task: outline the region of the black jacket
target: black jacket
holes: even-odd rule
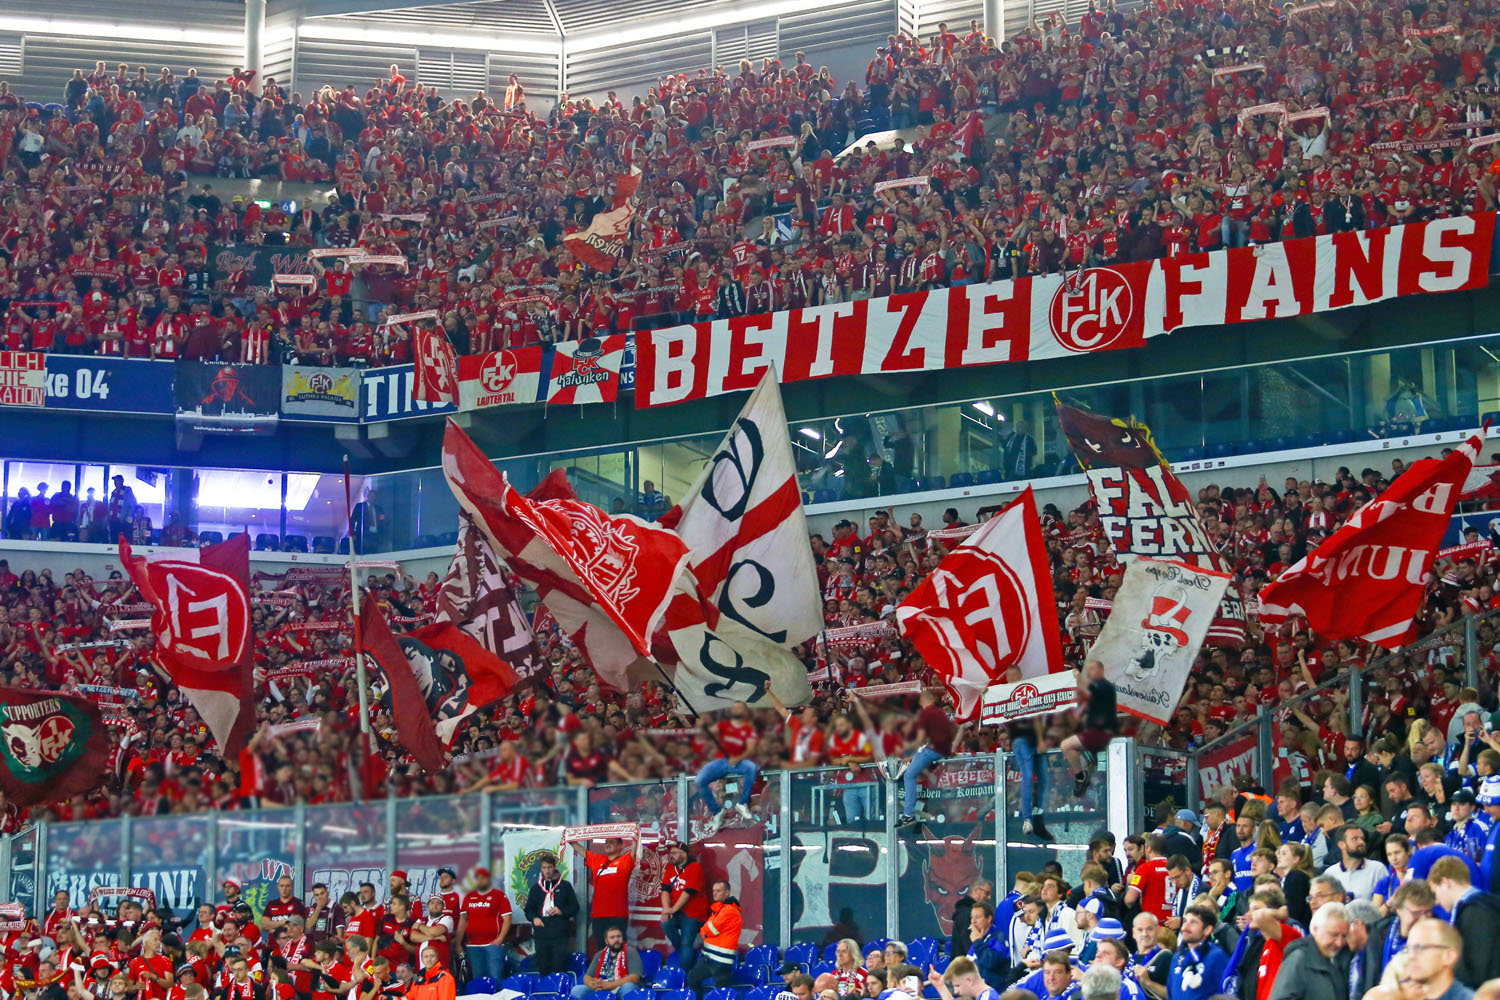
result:
[[[554,891],[554,904],[561,915],[543,916],[542,909],[545,893],[540,884],[533,884],[525,902],[524,913],[535,937],[548,938],[563,938],[569,934],[571,925],[579,910],[579,903],[573,887],[567,880],[561,880]],[[539,927],[533,922],[539,918],[544,922]]]
[[[1463,939],[1463,949],[1455,971],[1455,979],[1474,990],[1486,981],[1500,977],[1500,935],[1500,897],[1484,892],[1477,892],[1460,902],[1456,908],[1453,925]]]
[[[970,922],[974,901],[968,894],[956,900],[954,907],[950,955],[957,956],[966,954],[970,944]]]

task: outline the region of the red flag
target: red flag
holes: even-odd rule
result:
[[[437,737],[446,745],[450,745],[463,722],[473,713],[506,697],[518,683],[518,676],[505,661],[485,648],[462,629],[450,622],[438,622],[399,637],[398,643],[416,670],[419,682],[424,686]]]
[[[422,657],[419,650],[404,650],[392,634],[374,595],[365,595],[360,616],[360,626],[364,655],[369,658],[366,667],[373,667],[384,679],[381,704],[392,712],[400,742],[426,771],[436,773],[446,766],[446,753],[437,735],[429,700],[449,678],[445,677],[441,667]],[[417,669],[425,670],[425,676],[419,680]]]
[[[513,684],[535,680],[549,665],[541,655],[530,626],[516,598],[513,583],[471,515],[464,511],[460,516],[459,539],[447,573],[441,582],[436,604],[436,622],[455,622],[484,649],[498,656],[514,675]]]
[[[590,504],[560,495],[555,480],[544,483],[546,499],[521,495],[452,420],[448,420],[443,449],[443,469],[461,509],[473,516],[495,551],[518,577],[536,589],[544,604],[581,650],[602,681],[622,691],[631,685],[626,673],[641,659],[650,656],[650,637],[663,616],[677,578],[688,559],[687,545],[674,532],[630,515],[610,516]]]
[[[642,177],[639,168],[632,167],[630,174],[618,176],[612,209],[596,214],[586,231],[564,237],[564,245],[579,260],[598,271],[612,271],[622,255],[635,212],[636,202],[635,195]]]
[[[156,640],[155,659],[202,716],[226,758],[239,754],[255,725],[253,692],[252,629],[249,594],[249,536],[244,534],[197,551],[198,561],[150,560],[133,554],[128,541],[121,535],[118,551],[125,569],[144,598],[155,605],[151,627]]]
[[[1326,639],[1363,639],[1393,650],[1416,638],[1415,617],[1425,593],[1425,579],[1439,549],[1453,509],[1482,443],[1476,434],[1444,459],[1423,459],[1412,464],[1384,493],[1367,503],[1328,539],[1261,590],[1260,618],[1264,624],[1278,625],[1295,615],[1303,615],[1314,632]]]
[[[419,329],[416,334],[415,345],[415,377],[413,383],[413,400],[420,401],[458,404],[456,360],[452,346],[443,330],[439,329]]]
[[[1033,492],[1030,487],[949,554],[896,610],[898,625],[952,694],[959,719],[970,719],[978,712],[985,689],[994,684],[1045,675],[1063,668],[1058,624],[1047,554]]]
[[[109,777],[110,742],[99,706],[85,698],[53,692],[0,686],[0,787],[9,802],[21,807],[63,801],[96,788]]]

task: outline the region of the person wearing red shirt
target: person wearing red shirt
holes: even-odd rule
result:
[[[583,841],[574,842],[574,848],[584,852],[584,862],[591,874],[592,894],[590,917],[590,933],[601,945],[609,928],[617,928],[628,934],[629,908],[629,886],[636,860],[634,854],[625,852],[621,838],[612,838],[605,841],[602,853],[591,852]]]
[[[426,916],[415,919],[410,938],[419,948],[419,953],[429,947],[435,949],[439,955],[441,968],[448,968],[451,943],[455,928],[455,916],[448,912],[444,894],[434,893],[428,897]]]
[[[1259,931],[1264,940],[1261,947],[1257,979],[1256,1000],[1269,1000],[1272,987],[1277,978],[1286,947],[1302,936],[1302,932],[1289,922],[1279,919],[1276,912],[1260,894],[1254,894],[1250,897],[1247,930]]]
[[[510,901],[504,892],[492,886],[489,868],[480,867],[473,870],[474,889],[463,897],[454,938],[456,953],[468,955],[472,979],[489,976],[497,984],[505,978],[505,955],[503,943],[510,931],[512,918]]]
[[[60,890],[55,894],[53,909],[48,912],[43,920],[42,929],[42,935],[57,940],[60,927],[77,915],[69,907],[70,898],[68,891]]]
[[[698,958],[699,931],[708,916],[707,886],[701,863],[691,859],[686,844],[678,842],[669,849],[669,863],[663,870],[661,886],[661,922],[665,933],[684,970],[690,970]]]
[[[350,892],[346,892],[341,899],[341,905],[345,914],[345,939],[352,935],[372,939],[376,936],[377,920],[375,912],[361,906],[358,896]]]
[[[416,953],[419,942],[413,939],[414,922],[411,917],[407,897],[403,895],[394,895],[389,902],[389,911],[379,922],[378,954],[387,959],[393,969],[404,963],[415,965]]]
[[[139,956],[131,960],[128,967],[130,979],[143,987],[138,996],[143,1000],[165,1000],[168,990],[173,986],[173,962],[167,955],[161,953],[161,939],[159,930],[152,930],[143,935],[140,942],[141,952]]]
[[[1165,838],[1159,834],[1153,834],[1146,839],[1146,856],[1134,869],[1128,878],[1124,902],[1127,908],[1138,906],[1141,911],[1154,914],[1162,922],[1172,918],[1173,893],[1168,893],[1168,882]]]
[[[748,806],[758,774],[758,768],[752,757],[757,741],[756,729],[748,716],[748,708],[744,702],[736,702],[730,709],[729,717],[718,722],[714,734],[720,753],[697,773],[695,781],[700,797],[709,810],[710,819],[708,833],[714,833],[732,813],[747,821],[753,819]],[[727,802],[721,807],[712,788],[712,784],[732,774],[739,776],[738,803]]]

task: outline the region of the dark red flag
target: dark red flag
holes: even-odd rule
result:
[[[0,686],[0,734],[3,738],[3,764],[0,768],[0,786],[9,801],[20,807],[65,800],[95,788],[109,775],[108,762],[110,746],[99,705],[83,698],[47,691]]]
[[[434,719],[429,709],[429,696],[434,690],[434,673],[431,663],[421,664],[409,657],[417,650],[404,650],[392,634],[374,595],[365,595],[360,616],[360,630],[367,669],[380,673],[384,691],[380,703],[391,710],[400,742],[426,771],[436,773],[446,766],[445,750],[436,732]],[[426,666],[427,672],[425,683],[417,677],[417,668]]]

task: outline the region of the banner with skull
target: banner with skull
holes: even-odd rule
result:
[[[1195,659],[1216,614],[1231,575],[1178,562],[1141,558],[1129,562],[1108,619],[1089,655],[1104,664],[1106,677],[1116,686],[1120,710],[1164,725],[1169,721],[1184,688]]]
[[[87,699],[56,693],[0,686],[0,788],[10,802],[20,807],[64,800],[97,787],[109,773],[107,767],[110,745],[99,706]]]

